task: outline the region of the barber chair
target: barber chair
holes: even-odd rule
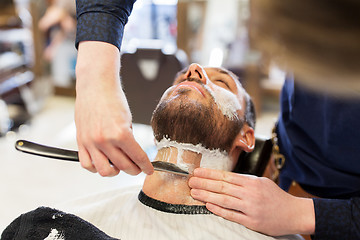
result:
[[[243,151],[239,158],[238,162],[234,170],[234,172],[238,173],[255,175],[260,177],[263,176],[265,170],[270,158],[272,151],[272,143],[271,139],[268,139],[262,136],[256,136],[255,148],[254,148],[253,152],[248,153]]]
[[[133,122],[145,124],[150,124],[152,113],[164,92],[172,83],[176,74],[188,65],[186,54],[179,50],[171,54],[164,53],[164,51],[159,47],[154,47],[152,48],[139,48],[133,53],[123,53],[121,59],[122,66],[121,71],[122,84],[133,116]]]

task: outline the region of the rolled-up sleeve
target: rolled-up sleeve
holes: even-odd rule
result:
[[[135,0],[76,0],[77,29],[76,40],[75,46],[78,48],[78,44],[82,41],[103,41],[114,45],[120,50],[124,29],[124,27],[127,22],[132,10]]]
[[[315,215],[316,222],[314,240],[321,240],[336,239],[347,240],[360,239],[360,198],[353,198],[348,200],[320,199],[314,199]]]

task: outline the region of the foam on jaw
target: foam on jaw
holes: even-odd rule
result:
[[[177,157],[177,165],[191,172],[194,170],[194,166],[190,163],[186,163],[183,159],[183,155],[184,151],[191,151],[202,155],[201,156],[200,167],[205,168],[215,169],[228,171],[232,171],[232,161],[228,153],[219,149],[212,150],[206,149],[203,145],[199,144],[195,145],[188,143],[179,143],[175,141],[171,141],[171,140],[164,137],[160,142],[156,142],[157,148],[159,150],[168,147],[172,147],[176,148],[178,152]]]

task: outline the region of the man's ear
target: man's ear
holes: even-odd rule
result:
[[[246,152],[251,152],[254,150],[255,144],[255,136],[254,129],[249,126],[246,123],[234,140],[232,150],[238,149]]]

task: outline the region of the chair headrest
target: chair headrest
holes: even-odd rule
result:
[[[272,143],[271,139],[261,136],[256,136],[255,147],[253,151],[248,153],[243,151],[240,156],[237,164],[234,170],[234,172],[238,173],[249,174],[258,176],[262,176],[264,172],[270,158],[272,150]]]

